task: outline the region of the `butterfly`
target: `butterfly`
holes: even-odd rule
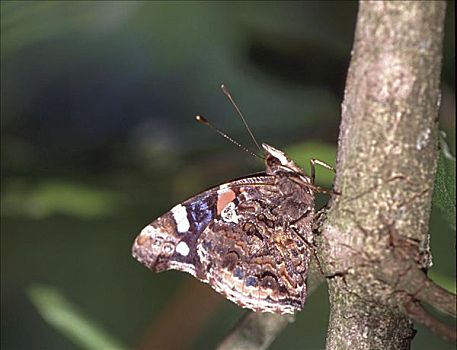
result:
[[[292,314],[302,309],[306,300],[307,292],[306,280],[312,254],[314,206],[314,194],[317,188],[314,184],[314,169],[312,161],[311,177],[306,176],[303,171],[281,151],[263,142],[262,146],[265,162],[265,172],[241,178],[209,189],[177,205],[141,230],[134,242],[132,250],[133,257],[152,271],[178,270],[189,273],[241,307],[256,311],[283,314]],[[201,122],[208,123],[204,118],[199,117]]]

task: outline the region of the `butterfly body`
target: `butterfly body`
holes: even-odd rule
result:
[[[264,143],[266,164],[266,174],[247,177],[212,188],[176,206],[144,228],[136,238],[132,251],[134,257],[151,270],[157,272],[173,269],[188,272],[240,306],[256,311],[284,314],[302,310],[306,297],[306,280],[311,253],[312,231],[311,227],[314,215],[314,194],[312,182],[284,153]]]

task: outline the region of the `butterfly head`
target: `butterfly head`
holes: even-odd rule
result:
[[[263,143],[262,146],[264,150],[265,154],[266,170],[267,174],[275,174],[279,172],[292,172],[300,174],[304,172],[296,164],[287,157],[285,153],[267,144]]]

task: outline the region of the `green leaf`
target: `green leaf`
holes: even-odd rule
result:
[[[117,192],[66,181],[49,179],[32,185],[28,185],[20,180],[12,181],[5,186],[6,188],[2,196],[2,216],[7,215],[15,216],[16,215],[37,219],[41,219],[58,214],[63,214],[84,219],[90,219],[103,216],[107,216],[111,214],[119,207],[120,200]]]
[[[104,331],[100,327],[83,315],[58,291],[54,287],[33,285],[29,288],[27,292],[30,299],[40,314],[48,323],[81,348],[97,350],[102,349],[128,349],[122,344]]]
[[[456,168],[456,159],[443,152],[440,152],[438,160],[436,177],[435,180],[433,200],[433,204],[438,207],[443,217],[454,231],[456,230],[456,180],[455,176]]]

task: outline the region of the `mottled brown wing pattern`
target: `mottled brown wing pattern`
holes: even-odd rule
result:
[[[135,240],[132,251],[134,257],[150,269],[156,272],[173,269],[188,272],[240,306],[256,311],[280,313],[294,313],[302,308],[306,298],[306,281],[312,249],[312,223],[314,215],[314,187],[311,180],[282,152],[268,145],[262,144],[265,151],[266,175],[248,177],[230,182],[204,192],[174,207],[142,230]]]
[[[133,255],[141,262],[155,272],[173,269],[184,271],[211,285],[214,289],[239,305],[257,311],[267,311],[279,313],[291,313],[301,309],[306,297],[306,278],[310,254],[309,245],[312,241],[310,228],[314,212],[313,205],[313,193],[306,187],[301,186],[287,177],[265,176],[246,178],[211,189],[177,206],[146,227],[137,238],[133,248]]]
[[[314,210],[310,191],[285,177],[275,179],[277,183],[273,184],[263,183],[244,187],[240,186],[233,206],[229,205],[204,231],[198,240],[197,250],[202,264],[207,272],[208,281],[214,289],[239,305],[257,311],[266,311],[278,313],[292,313],[302,308],[306,298],[306,279],[311,252],[309,244],[312,242],[311,227]],[[307,196],[303,196],[303,191],[307,192]],[[302,198],[308,199],[305,203]]]

